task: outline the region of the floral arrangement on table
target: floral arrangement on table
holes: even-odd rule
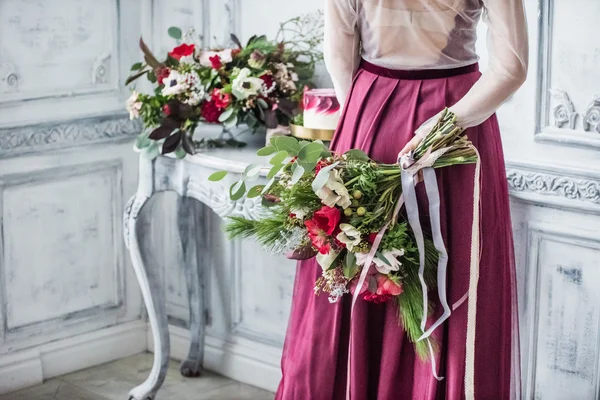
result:
[[[162,154],[174,152],[179,157],[194,153],[195,149],[203,144],[215,146],[238,143],[234,140],[225,141],[193,142],[194,129],[201,123],[220,124],[227,130],[245,123],[253,132],[262,127],[271,129],[288,125],[297,114],[304,88],[310,86],[316,64],[323,59],[319,49],[322,38],[322,16],[318,13],[298,17],[282,23],[276,39],[271,41],[264,36],[252,36],[244,46],[235,35],[231,34],[232,48],[206,49],[190,40],[191,34],[184,35],[180,28],[170,27],[167,33],[180,44],[169,52],[165,59],[158,60],[141,38],[140,47],[144,55],[144,62],[138,62],[131,67],[132,75],[126,81],[127,86],[144,75],[155,87],[152,94],[142,94],[134,90],[126,103],[131,119],[141,117],[146,128],[150,130],[139,137],[136,144],[139,149],[151,148],[157,156],[160,142]]]
[[[225,228],[231,238],[255,237],[267,250],[296,259],[308,259],[314,256],[324,272],[315,285],[315,294],[327,293],[330,302],[335,302],[348,293],[354,294],[358,289],[361,299],[378,303],[393,299],[398,303],[400,319],[409,337],[415,344],[418,354],[425,357],[432,348],[427,343],[416,340],[423,334],[421,323],[424,312],[421,279],[419,275],[420,257],[414,234],[400,210],[403,188],[401,176],[403,170],[428,159],[431,167],[436,168],[459,164],[473,163],[478,159],[475,151],[461,129],[455,125],[456,117],[446,109],[437,124],[407,160],[410,165],[386,164],[376,163],[360,150],[351,150],[341,154],[333,153],[321,142],[302,141],[292,137],[273,137],[269,145],[258,151],[258,155],[270,157],[271,168],[267,175],[270,183],[247,188],[247,184],[257,179],[261,171],[258,165],[249,165],[240,180],[232,184],[230,191],[231,199],[262,197],[262,203],[267,209],[267,216],[257,220],[250,220],[240,217],[232,217]],[[435,285],[438,252],[431,240],[425,239],[423,279],[428,286]],[[208,178],[214,182],[226,177],[226,172],[220,171]],[[360,274],[366,267],[368,272],[363,278],[365,283],[359,288]]]

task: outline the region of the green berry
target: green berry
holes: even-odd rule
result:
[[[365,215],[367,211],[365,207],[359,207],[356,211],[357,215],[359,216],[363,216]]]
[[[361,204],[356,200],[352,200],[351,205],[353,207],[357,207]]]
[[[351,208],[346,208],[344,211],[344,215],[348,217],[352,216],[353,212]]]
[[[354,190],[352,193],[352,197],[357,200],[361,199],[362,197],[362,192],[359,190]]]

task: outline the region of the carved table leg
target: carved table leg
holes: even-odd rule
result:
[[[178,201],[178,224],[184,260],[183,266],[185,273],[189,304],[189,325],[191,337],[189,352],[187,358],[181,363],[180,370],[182,375],[188,377],[197,377],[201,375],[204,352],[205,324],[204,309],[204,266],[201,261],[197,241],[199,234],[197,228],[202,225],[196,222],[200,218],[201,212],[197,212],[197,201],[190,198],[180,197]]]
[[[144,264],[140,248],[136,228],[136,224],[140,211],[150,197],[138,194],[127,203],[124,218],[124,229],[125,241],[130,253],[131,259],[142,293],[151,326],[154,343],[154,360],[151,372],[145,382],[130,391],[129,398],[135,400],[153,400],[158,390],[164,381],[167,371],[170,353],[170,346],[166,308],[160,275],[159,271],[153,271]]]

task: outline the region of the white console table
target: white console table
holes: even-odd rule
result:
[[[153,161],[140,156],[139,165],[139,182],[137,192],[126,205],[124,216],[124,237],[143,296],[151,327],[154,344],[154,362],[151,372],[145,382],[130,391],[130,400],[153,400],[165,378],[170,354],[170,343],[163,285],[158,274],[145,265],[136,229],[136,223],[141,210],[150,198],[157,192],[173,191],[179,194],[180,203],[178,221],[180,232],[190,231],[192,220],[185,202],[192,198],[205,204],[221,217],[237,215],[252,219],[261,215],[260,199],[242,199],[235,202],[231,201],[228,193],[229,187],[244,170],[248,164],[259,164],[265,161],[256,155],[257,144],[243,149],[211,149],[178,161],[175,157],[160,156]],[[189,377],[199,376],[202,368],[205,328],[203,294],[205,284],[204,279],[204,266],[198,264],[196,257],[188,251],[189,243],[183,238],[184,265],[190,311],[189,325],[191,334],[191,343],[187,358],[182,362],[180,370],[183,375]],[[208,181],[209,175],[218,170],[225,170],[230,172],[226,179],[217,183]],[[264,167],[263,176],[268,172],[268,167]]]

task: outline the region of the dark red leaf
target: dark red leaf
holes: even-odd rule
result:
[[[156,70],[157,69],[165,66],[157,60],[151,51],[148,47],[144,42],[142,38],[140,37],[139,45],[144,55],[144,57],[148,65],[149,65]]]
[[[187,132],[183,134],[182,141],[182,146],[186,153],[193,155],[195,154],[195,150],[193,141],[191,137],[191,133]]]
[[[161,126],[157,128],[153,131],[151,133],[149,136],[150,139],[155,140],[160,140],[165,138],[171,134],[175,129],[174,127],[161,125]]]
[[[178,146],[181,141],[182,135],[182,133],[183,132],[179,131],[174,134],[168,137],[163,144],[162,150],[162,154],[165,154],[170,153],[176,150]]]
[[[272,129],[277,128],[278,124],[278,123],[275,111],[271,110],[265,110],[264,114],[265,116],[265,124],[267,128]]]
[[[136,80],[148,72],[149,71],[145,70],[140,72],[139,72],[131,76],[129,76],[125,82],[125,85],[128,85],[132,82]]]
[[[236,35],[232,33],[230,36],[232,41],[241,49],[243,47],[239,39]]]

